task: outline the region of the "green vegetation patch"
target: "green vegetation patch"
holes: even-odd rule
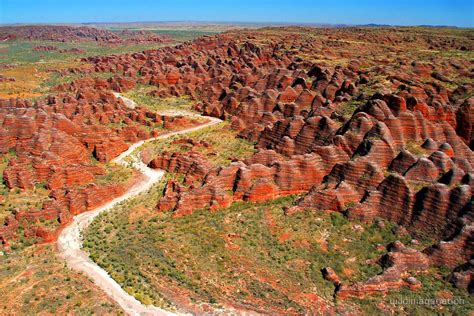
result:
[[[47,89],[55,87],[61,84],[67,83],[71,83],[74,81],[85,78],[95,78],[108,79],[114,76],[115,74],[108,72],[103,72],[101,73],[86,74],[78,73],[76,74],[72,73],[64,75],[57,73],[51,73],[49,77],[44,81],[41,84],[40,88],[44,91]]]
[[[412,140],[409,140],[405,142],[405,146],[406,150],[407,150],[414,155],[419,158],[423,157],[426,155],[426,151],[421,145],[416,142]]]
[[[203,29],[203,27],[198,25],[192,26],[172,27],[168,27],[150,26],[145,25],[141,26],[132,27],[128,26],[111,26],[107,29],[113,32],[119,32],[124,30],[135,31],[142,31],[142,30],[154,33],[160,35],[170,37],[173,42],[179,42],[190,41],[202,36],[209,36],[214,35],[219,33],[224,30],[220,28],[212,29]]]
[[[180,97],[160,98],[148,95],[148,93],[157,89],[157,87],[149,85],[138,85],[137,87],[123,94],[123,96],[127,97],[134,101],[140,106],[144,107],[151,111],[174,111],[172,110],[190,111],[192,110],[193,102],[187,97]]]
[[[359,106],[363,104],[365,102],[353,100],[349,101],[339,104],[336,109],[339,113],[340,112],[346,121],[350,119]]]
[[[94,182],[99,185],[122,184],[127,183],[130,179],[133,173],[132,169],[128,167],[118,164],[112,162],[106,165],[106,174],[102,176],[98,176]]]
[[[45,63],[69,60],[75,60],[81,58],[99,55],[121,54],[126,53],[137,52],[149,49],[156,49],[167,45],[162,43],[148,43],[138,44],[134,43],[126,44],[107,44],[95,42],[73,42],[37,41],[16,40],[5,42],[0,44],[0,49],[5,52],[0,53],[1,57],[0,64],[25,63]],[[58,50],[46,51],[34,51],[33,49],[38,46],[54,46]],[[70,52],[61,52],[61,50],[68,50],[73,48],[82,50],[78,53]]]
[[[216,166],[225,166],[232,162],[233,159],[243,159],[251,157],[256,151],[253,143],[237,137],[236,132],[230,128],[230,122],[224,122],[183,135],[177,135],[164,140],[159,140],[148,143],[144,146],[152,149],[153,155],[156,156],[165,151],[172,152],[178,152],[190,150],[182,144],[172,144],[180,139],[192,139],[197,142],[207,143],[210,146],[194,146],[193,150],[200,153]]]
[[[190,41],[202,36],[210,36],[220,33],[217,31],[193,30],[191,29],[187,30],[179,29],[174,30],[172,29],[152,29],[154,30],[149,30],[159,35],[169,36],[175,41],[179,42],[186,41]]]

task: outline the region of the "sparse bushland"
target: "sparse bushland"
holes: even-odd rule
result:
[[[55,71],[62,70],[72,67],[76,67],[80,64],[75,61],[63,60],[65,61],[56,61],[53,63],[24,63],[16,65],[16,64],[11,68],[2,69],[2,74],[6,77],[12,78],[16,81],[10,81],[0,82],[0,98],[6,98],[15,97],[35,99],[40,97],[50,92],[50,87],[47,81],[50,77],[52,78],[59,77]]]
[[[94,314],[109,315],[123,314],[120,308],[101,291],[86,277],[70,270],[56,255],[53,245],[36,245],[8,254],[0,255],[0,310],[0,314],[18,314],[25,315],[48,314],[57,314],[90,315]]]
[[[126,202],[109,213],[101,215],[84,233],[84,247],[90,254],[92,259],[105,269],[130,293],[143,302],[173,309],[173,298],[164,288],[189,296],[193,301],[259,308],[259,300],[264,299],[269,310],[292,310],[302,312],[309,310],[305,302],[296,298],[297,293],[315,293],[331,304],[335,286],[323,279],[320,270],[325,267],[332,267],[346,284],[365,280],[381,272],[382,268],[376,264],[366,264],[367,260],[376,259],[386,252],[380,245],[385,245],[398,239],[392,231],[393,225],[366,224],[347,220],[339,213],[326,213],[306,211],[289,216],[284,215],[283,208],[293,204],[295,197],[287,197],[258,204],[248,203],[235,203],[229,208],[213,212],[206,210],[196,210],[192,215],[174,218],[172,213],[157,213],[154,209],[164,187],[165,179],[148,192]],[[406,235],[401,241],[408,243],[411,237]]]
[[[111,162],[106,165],[106,174],[102,176],[98,176],[94,182],[99,185],[120,184],[124,184],[128,182],[133,174],[134,170],[130,168],[116,163]]]
[[[205,30],[200,30],[195,27],[191,27],[183,29],[175,29],[171,28],[167,29],[161,28],[151,28],[147,27],[143,30],[151,31],[159,35],[170,36],[174,41],[179,42],[192,40],[198,37],[208,35],[206,36],[210,36],[218,33],[222,30],[218,29],[212,30],[213,29]],[[142,30],[142,28],[137,28],[137,30]]]
[[[131,99],[139,105],[148,109],[152,111],[160,111],[181,110],[190,111],[192,110],[193,102],[189,98],[185,97],[177,97],[161,98],[152,96],[148,94],[148,93],[157,89],[157,87],[148,85],[138,85],[137,87],[122,94],[124,96]]]
[[[59,85],[66,83],[70,83],[76,80],[84,78],[95,78],[108,79],[114,76],[115,74],[108,72],[104,72],[89,74],[83,74],[79,73],[75,74],[62,74],[55,72],[56,73],[51,73],[49,77],[45,81],[41,83],[40,90],[46,91]]]
[[[163,140],[152,141],[144,146],[144,148],[151,148],[154,156],[156,156],[165,151],[172,152],[180,152],[190,150],[181,144],[173,144],[176,140],[183,139],[192,139],[197,142],[201,142],[206,143],[211,146],[196,146],[192,148],[204,156],[215,166],[225,166],[232,162],[233,159],[243,159],[248,158],[256,152],[253,143],[243,139],[236,138],[236,132],[231,129],[229,122],[223,122],[218,124],[183,135],[179,135]]]

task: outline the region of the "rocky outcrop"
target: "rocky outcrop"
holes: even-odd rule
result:
[[[234,201],[260,201],[293,194],[305,194],[287,214],[304,209],[342,212],[350,218],[368,221],[381,217],[404,226],[411,234],[433,238],[438,242],[455,238],[463,228],[470,225],[470,201],[472,197],[472,167],[474,156],[469,146],[472,138],[469,127],[470,99],[463,98],[470,86],[459,87],[458,91],[450,91],[441,83],[451,82],[454,74],[465,79],[469,77],[469,64],[458,59],[456,66],[443,64],[437,60],[414,62],[401,59],[397,68],[387,63],[356,59],[351,50],[345,50],[329,40],[325,44],[336,52],[342,49],[344,58],[353,57],[347,64],[335,66],[331,64],[316,64],[287,52],[289,47],[255,43],[255,34],[232,33],[204,38],[175,47],[140,53],[87,58],[97,72],[109,71],[128,78],[137,78],[135,82],[157,86],[149,95],[162,97],[186,95],[197,101],[196,109],[205,114],[229,120],[239,136],[254,142],[259,151],[254,157],[217,169],[205,164],[193,153],[165,154],[156,158],[155,166],[186,175],[185,183],[169,182],[157,207],[161,210],[173,210],[176,217],[200,208],[214,209],[227,206]],[[443,43],[421,37],[407,42],[392,34],[393,42],[377,38],[389,46],[403,42],[410,47],[442,47]],[[292,45],[302,54],[318,51],[328,54],[319,46],[295,37]],[[330,36],[351,37],[345,30],[330,30]],[[106,89],[113,88],[110,81],[93,83]],[[371,41],[365,30],[360,30],[360,38]],[[271,39],[285,43],[285,39],[273,34]],[[81,85],[76,83],[65,90],[74,91]],[[376,53],[384,54],[378,47],[372,47]],[[148,163],[156,157],[146,157]]]
[[[160,169],[171,172],[185,175],[184,183],[189,184],[202,180],[212,168],[212,164],[202,155],[196,152],[179,153],[177,152],[173,153],[165,152],[158,157],[150,161],[149,165],[151,168]]]
[[[268,165],[257,163],[246,164],[242,162],[232,164],[228,167],[213,170],[208,173],[202,183],[197,183],[198,187],[183,191],[181,187],[179,194],[173,194],[179,202],[173,207],[176,215],[188,213],[195,209],[228,205],[231,201],[259,201],[273,199],[280,196],[284,196],[306,192],[313,186],[321,183],[325,169],[328,170],[331,166],[331,162],[337,162],[334,156],[335,152],[329,155],[326,149],[321,149],[321,155],[295,156],[293,160],[275,160],[275,151],[259,152],[260,157],[267,155]],[[165,193],[171,194],[168,186]]]
[[[398,289],[405,286],[414,289],[421,287],[421,283],[414,278],[409,276],[411,272],[423,271],[430,266],[429,258],[425,255],[414,249],[407,247],[398,241],[389,246],[389,252],[381,258],[380,263],[385,268],[381,274],[373,277],[364,282],[360,282],[349,285],[343,284],[338,287],[335,294],[338,299],[343,300],[353,297],[358,298],[364,298],[371,295],[386,295],[389,291]]]
[[[474,98],[470,98],[465,101],[458,109],[456,114],[457,124],[457,132],[470,147],[470,148],[474,150]]]
[[[17,227],[23,227],[26,234],[46,240],[54,239],[57,231],[45,229],[40,221],[50,221],[64,225],[70,221],[71,216],[91,209],[106,202],[123,193],[131,182],[98,186],[94,184],[99,177],[107,174],[105,164],[129,148],[129,143],[157,136],[164,129],[178,129],[198,124],[196,120],[182,117],[172,118],[160,115],[139,107],[131,109],[126,106],[110,92],[93,89],[78,89],[75,94],[59,94],[33,103],[26,100],[0,100],[0,153],[9,153],[10,158],[3,174],[3,181],[9,189],[33,190],[38,186],[50,191],[50,198],[40,208],[20,209],[6,222],[6,226],[0,229],[0,236],[6,245],[10,238],[17,238]],[[116,81],[123,87],[127,85],[119,77]]]
[[[0,39],[15,39],[38,40],[62,42],[85,42],[90,41],[108,43],[121,43],[128,42],[132,43],[153,42],[161,43],[169,40],[169,38],[156,35],[151,32],[141,31],[133,31],[125,30],[117,33],[106,30],[83,26],[40,25],[30,25],[26,26],[4,26],[0,28]],[[56,49],[48,49],[52,46],[40,46],[34,51],[48,51]]]

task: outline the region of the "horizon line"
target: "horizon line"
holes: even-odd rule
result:
[[[368,26],[379,27],[421,27],[444,28],[471,29],[474,28],[474,26],[464,26],[432,24],[390,24],[368,23],[360,24],[338,23],[310,22],[280,22],[258,21],[229,21],[195,20],[164,20],[160,21],[110,21],[70,22],[20,22],[0,23],[0,26],[21,25],[25,26],[32,25],[76,25],[99,24],[130,24],[177,23],[193,23],[204,24],[208,23],[217,24],[240,25],[249,25],[278,26],[280,25],[285,26],[323,26],[346,27]]]

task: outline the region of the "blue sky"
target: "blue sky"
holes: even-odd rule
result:
[[[259,22],[367,24],[371,23],[401,25],[453,25],[467,27],[474,27],[474,0],[331,0],[241,0],[237,1],[215,0],[93,0],[0,0],[0,23],[65,23],[88,22],[125,22],[148,21],[222,21]]]

